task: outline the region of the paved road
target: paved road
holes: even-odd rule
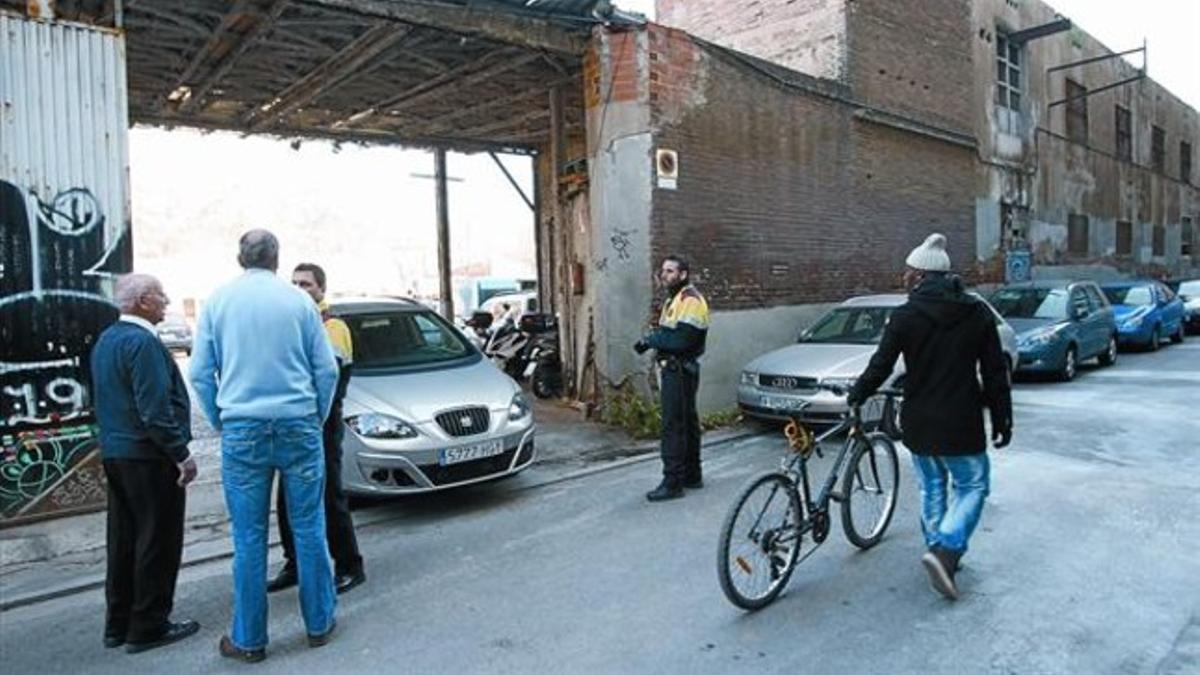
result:
[[[1017,440],[995,457],[993,496],[960,579],[966,597],[954,605],[931,593],[916,560],[921,553],[911,473],[906,472],[900,509],[885,541],[871,552],[858,553],[842,540],[837,523],[826,545],[796,571],[787,594],[766,610],[748,615],[728,605],[717,586],[714,565],[718,524],[735,491],[750,475],[774,465],[783,444],[776,438],[759,438],[732,444],[706,458],[707,488],[676,502],[649,506],[641,496],[653,483],[655,466],[643,463],[521,493],[481,489],[381,506],[391,519],[362,531],[369,584],[342,598],[338,639],[320,651],[305,648],[294,592],[272,599],[272,645],[261,672],[489,672],[722,673],[745,669],[766,672],[952,673],[1200,673],[1200,496],[1200,424],[1195,413],[1200,381],[1200,339],[1156,353],[1123,355],[1116,368],[1086,370],[1072,384],[1024,383],[1017,388]],[[133,667],[156,671],[236,670],[246,666],[221,661],[214,647],[229,618],[228,563],[188,569],[180,582],[176,615],[197,617],[205,626],[198,638],[137,657],[100,648],[102,597],[94,592],[0,614],[0,647],[5,671],[118,673]]]

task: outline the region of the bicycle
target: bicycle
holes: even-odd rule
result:
[[[752,478],[741,492],[723,522],[718,551],[718,575],[723,592],[732,603],[745,610],[758,610],[772,602],[782,592],[796,566],[818,549],[830,530],[830,501],[840,502],[843,531],[849,542],[865,551],[880,542],[894,514],[899,481],[899,464],[895,445],[886,432],[864,430],[861,407],[853,407],[836,426],[815,437],[795,416],[784,429],[790,452],[782,461],[779,469]],[[847,436],[815,500],[810,489],[808,461],[812,453],[824,458],[820,443],[844,431]],[[883,397],[883,419],[887,419],[902,392],[888,388],[877,393]],[[800,559],[801,545],[808,534],[814,546]],[[843,396],[845,389],[824,385],[820,387]],[[840,479],[840,490],[834,490]]]

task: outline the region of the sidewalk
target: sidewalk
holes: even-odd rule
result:
[[[105,513],[99,512],[0,530],[0,611],[31,604],[104,586],[105,564]],[[619,430],[583,420],[577,411],[562,406],[538,406],[538,458],[534,465],[514,478],[487,485],[486,489],[517,491],[534,488],[657,457],[658,441],[634,441]],[[197,481],[189,488],[184,540],[183,565],[187,567],[232,556],[229,528],[220,481],[220,456],[218,439],[210,435],[193,442],[191,448],[200,469]],[[736,426],[704,434],[705,449],[761,433],[751,426]],[[378,525],[389,520],[388,509],[366,507],[354,511],[357,529]],[[271,523],[271,547],[278,546],[277,528]]]

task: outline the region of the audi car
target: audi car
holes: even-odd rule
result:
[[[384,298],[334,301],[330,312],[347,323],[353,340],[353,372],[344,402],[343,485],[349,494],[369,496],[431,492],[515,475],[535,462],[535,425],[530,404],[515,382],[485,359],[460,331],[429,308],[414,301]]]
[[[857,297],[845,301],[820,318],[812,327],[800,334],[798,343],[764,354],[751,361],[742,372],[738,390],[738,405],[744,415],[762,420],[781,421],[795,417],[812,422],[833,422],[847,411],[845,396],[818,388],[818,384],[848,389],[865,369],[876,349],[893,311],[907,301],[907,296],[898,294]],[[988,304],[976,295],[993,314],[1009,370],[1017,359],[1015,334],[1005,320]],[[904,366],[902,357],[884,386],[902,386]]]

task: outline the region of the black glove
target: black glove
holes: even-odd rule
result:
[[[846,395],[846,399],[847,405],[851,408],[860,407],[865,401],[857,395],[852,389]]]
[[[649,344],[643,339],[636,342],[633,348],[638,354],[642,354],[649,350],[650,348]]]
[[[1012,433],[1012,428],[1011,423],[1007,423],[994,426],[992,433],[993,446],[997,449],[1003,448],[1011,443]]]

